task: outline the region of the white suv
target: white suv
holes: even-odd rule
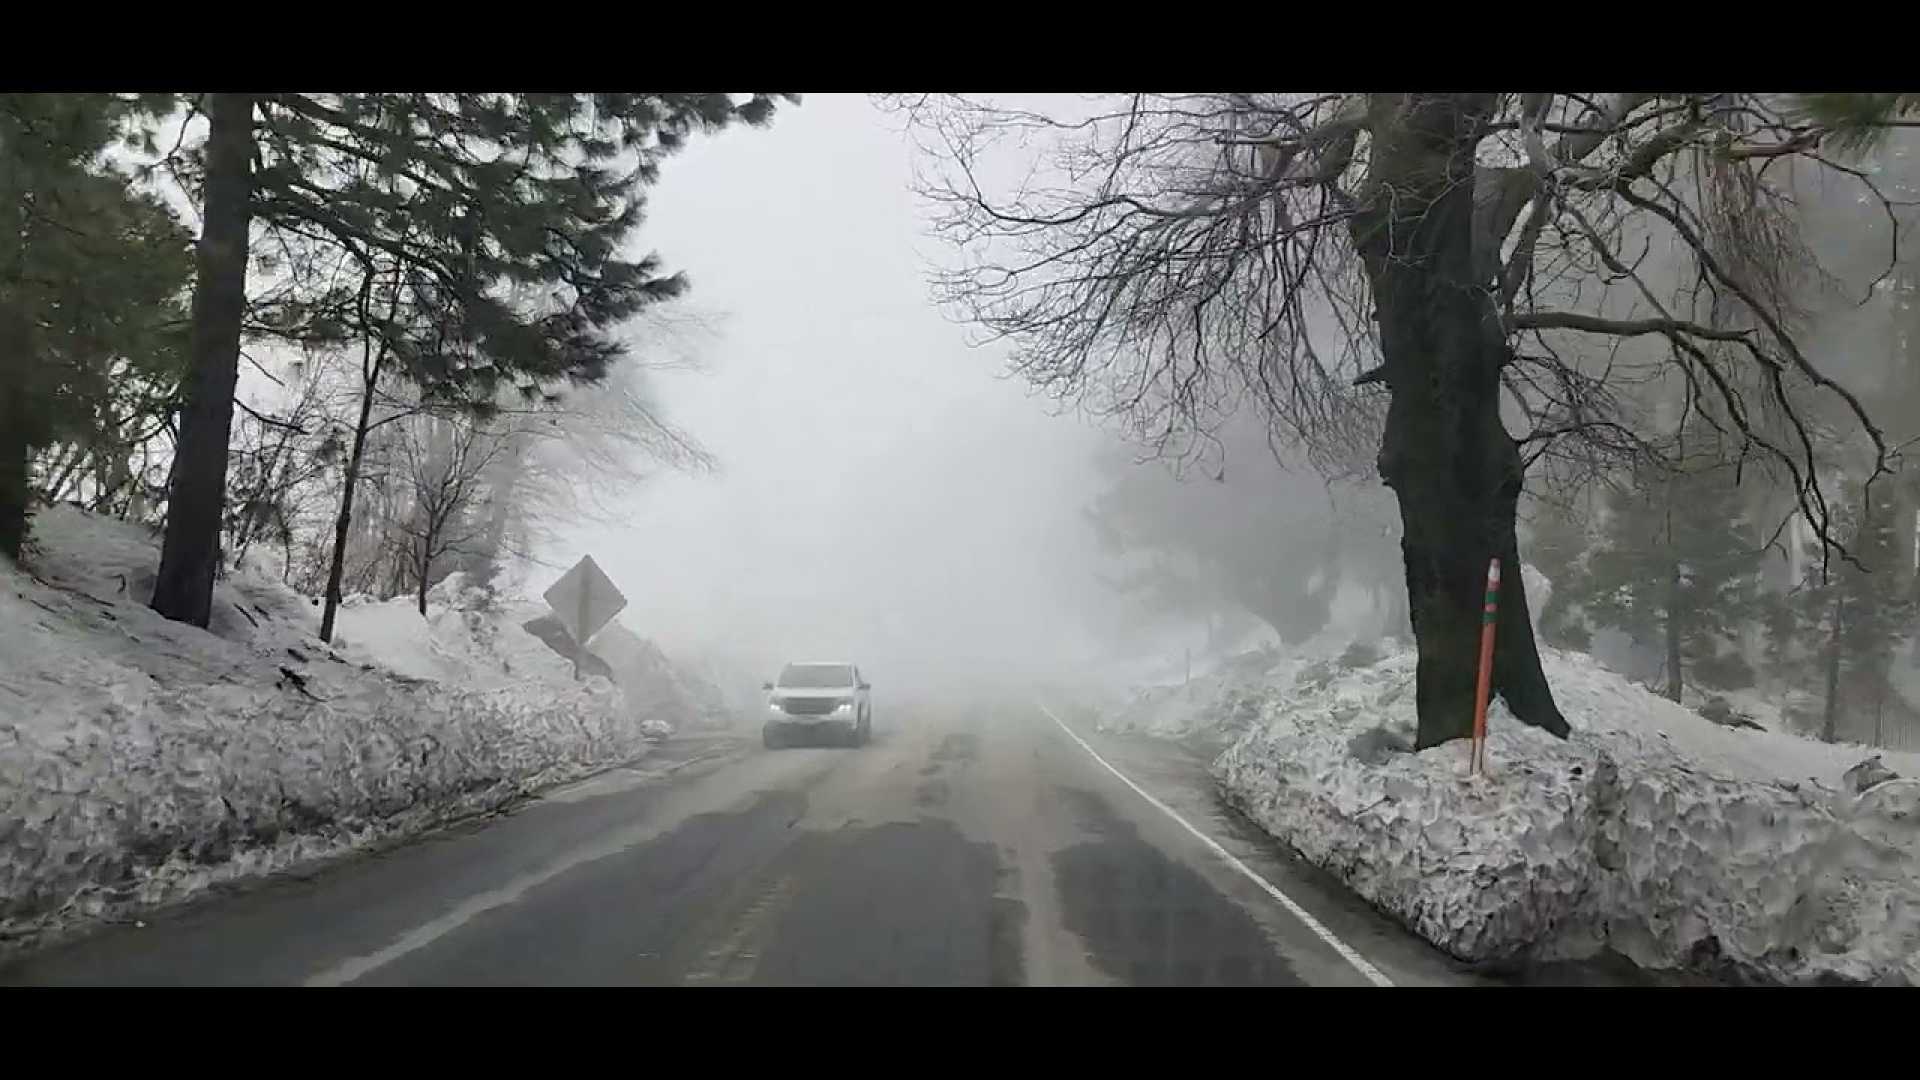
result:
[[[776,681],[762,684],[768,695],[768,715],[763,728],[763,743],[769,748],[779,748],[811,735],[825,734],[844,746],[860,746],[868,740],[871,732],[870,684],[866,682],[854,664],[839,662],[788,663]]]

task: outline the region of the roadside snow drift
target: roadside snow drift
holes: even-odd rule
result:
[[[1350,641],[1343,635],[1329,631],[1289,649],[1270,644],[1212,662],[1184,681],[1178,678],[1136,688],[1129,698],[1104,712],[1095,727],[1104,733],[1135,734],[1222,748],[1237,739],[1259,720],[1262,708],[1273,686],[1286,686],[1310,666],[1347,662],[1371,662],[1379,656],[1375,646]]]
[[[348,658],[368,660],[403,675],[443,681],[468,688],[496,689],[541,684],[569,691],[579,689],[571,661],[529,629],[530,625],[565,636],[543,602],[494,596],[455,572],[429,590],[428,616],[423,620],[412,598],[402,597],[381,601],[362,596],[345,598],[338,618],[336,644]],[[728,712],[717,689],[706,679],[673,663],[655,644],[615,622],[602,629],[590,642],[584,670],[604,673],[619,689],[624,708],[634,722],[670,732],[681,726],[718,727],[727,722]]]
[[[24,570],[0,559],[0,944],[185,897],[215,882],[251,876],[499,806],[524,793],[644,754],[647,733],[605,678],[574,683],[570,667],[504,618],[459,607],[459,581],[434,593],[430,620],[387,604],[360,605],[344,612],[345,651],[330,650],[314,638],[318,610],[273,578],[246,566],[218,585],[210,632],[166,621],[146,607],[157,562],[157,538],[142,528],[55,506],[35,518],[36,553]]]
[[[1217,666],[1185,682],[1142,688],[1129,703],[1098,721],[1099,730],[1110,733],[1133,733],[1168,739],[1232,738],[1243,732],[1256,715],[1268,681],[1283,662],[1276,651],[1257,650],[1226,659]]]
[[[1863,747],[1821,744],[1778,733],[1720,727],[1611,673],[1580,654],[1546,652],[1546,671],[1575,734],[1565,742],[1518,724],[1497,701],[1490,711],[1489,776],[1468,777],[1465,740],[1414,754],[1414,656],[1405,651],[1363,668],[1321,662],[1268,685],[1256,722],[1213,766],[1224,795],[1274,835],[1445,950],[1469,962],[1582,958],[1609,947],[1647,968],[1692,968],[1767,980],[1920,983],[1920,781],[1891,779],[1855,795],[1843,775],[1870,753]],[[1920,755],[1885,754],[1883,763],[1904,778],[1920,777]]]

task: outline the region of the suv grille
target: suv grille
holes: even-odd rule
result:
[[[843,699],[823,697],[788,697],[782,700],[784,711],[791,715],[830,715]]]

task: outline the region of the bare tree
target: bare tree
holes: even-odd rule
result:
[[[427,615],[427,595],[445,558],[463,551],[482,533],[484,526],[471,519],[470,511],[485,474],[507,441],[468,418],[457,414],[428,412],[412,416],[402,424],[398,442],[413,511],[396,523],[398,538],[414,581],[419,612]]]
[[[331,642],[342,594],[346,553],[357,491],[365,470],[369,437],[382,426],[417,415],[424,404],[417,399],[396,398],[390,385],[408,376],[400,357],[438,354],[446,336],[444,325],[433,326],[434,348],[409,348],[408,331],[415,328],[403,324],[398,317],[406,294],[403,283],[406,269],[403,263],[385,269],[378,260],[369,259],[358,266],[360,286],[347,318],[357,337],[357,373],[354,421],[347,450],[324,595],[320,640]]]
[[[226,548],[237,566],[259,540],[267,539],[290,550],[295,541],[295,529],[314,484],[332,466],[337,455],[331,452],[326,422],[324,372],[304,364],[297,369],[298,386],[281,385],[291,393],[287,408],[278,414],[263,412],[236,398],[241,415],[230,449],[229,492],[226,502]]]
[[[1245,400],[1262,408],[1278,442],[1300,446],[1323,469],[1348,468],[1362,444],[1378,439],[1377,470],[1400,504],[1409,607],[1418,649],[1419,746],[1469,733],[1484,570],[1491,556],[1518,570],[1514,512],[1530,467],[1589,470],[1666,454],[1671,436],[1630,407],[1634,386],[1674,384],[1685,408],[1726,439],[1736,460],[1777,470],[1828,551],[1841,546],[1818,468],[1808,401],[1835,398],[1883,475],[1891,452],[1865,406],[1801,348],[1795,299],[1811,284],[1790,206],[1793,184],[1816,171],[1834,172],[1892,210],[1869,176],[1821,153],[1829,127],[1764,94],[1286,94],[1125,95],[1063,118],[956,96],[895,99],[942,165],[921,185],[965,263],[936,277],[936,292],[994,337],[1012,341],[1016,369],[1038,385],[1123,419],[1153,447],[1176,453]],[[1519,719],[1560,735],[1568,730],[1541,669],[1519,573],[1504,579],[1493,684]],[[995,175],[996,147],[1042,143],[1054,153],[1016,175]]]
[[[550,538],[552,524],[587,519],[619,523],[631,509],[631,493],[661,471],[703,474],[718,468],[716,460],[693,435],[667,420],[651,389],[651,376],[659,370],[698,367],[698,350],[715,332],[715,320],[696,311],[653,309],[643,314],[630,333],[631,359],[615,368],[598,384],[565,387],[534,401],[501,400],[494,426],[508,440],[486,480],[490,530],[475,554],[476,570],[488,578],[501,555],[530,558],[529,545]]]

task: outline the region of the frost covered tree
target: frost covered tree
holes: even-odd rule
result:
[[[1769,537],[1752,517],[1729,465],[1705,463],[1686,472],[1646,468],[1607,493],[1605,524],[1581,574],[1571,584],[1587,617],[1597,625],[1623,631],[1637,643],[1658,648],[1664,659],[1665,695],[1678,702],[1689,679],[1719,689],[1751,687],[1754,674],[1742,650],[1741,628],[1756,619],[1761,601],[1761,566]]]
[[[623,253],[662,161],[696,132],[770,121],[779,95],[677,94],[274,94],[205,94],[187,107],[206,118],[206,139],[172,161],[202,216],[191,334],[192,374],[184,404],[161,565],[151,606],[169,618],[205,626],[216,572],[234,391],[248,310],[248,273],[256,225],[265,243],[278,233],[337,247],[372,275],[392,271],[461,346],[408,358],[433,387],[471,399],[490,399],[498,388],[598,378],[625,352],[611,330],[647,306],[685,290],[684,277],[663,274],[656,257],[629,258]],[[514,303],[514,287],[530,287],[538,294],[528,306]]]
[[[1913,461],[1913,448],[1920,445],[1920,261],[1907,238],[1920,218],[1920,94],[1818,94],[1805,97],[1805,112],[1835,126],[1835,144],[1891,198],[1891,207],[1873,199],[1852,198],[1847,190],[1820,192],[1803,203],[1804,211],[1824,232],[1821,256],[1849,285],[1834,321],[1835,350],[1849,355],[1857,384],[1871,397],[1885,421],[1887,441],[1906,452],[1896,475],[1875,480],[1875,498],[1884,496],[1892,542],[1901,552],[1888,560],[1886,587],[1898,592],[1911,587],[1920,557],[1920,462]],[[1863,484],[1873,475],[1861,447],[1854,445],[1835,464],[1854,483]],[[1849,496],[1850,512],[1857,512],[1858,497]]]
[[[1846,734],[1879,742],[1880,730],[1890,714],[1903,719],[1913,710],[1892,686],[1891,675],[1896,653],[1915,634],[1920,598],[1892,572],[1903,554],[1901,534],[1891,513],[1896,501],[1885,491],[1843,509],[1841,519],[1853,559],[1823,563],[1816,543],[1808,542],[1802,579],[1794,590],[1773,599],[1767,620],[1770,658],[1776,673],[1815,689],[1822,702],[1819,733],[1829,743]]]
[[[469,417],[429,413],[413,416],[400,425],[398,438],[405,491],[411,510],[397,520],[397,545],[413,580],[417,610],[424,617],[428,612],[428,591],[444,573],[446,561],[466,551],[480,533],[471,513],[484,476],[506,441]]]
[[[502,400],[494,419],[504,443],[485,474],[473,511],[485,519],[484,527],[464,554],[464,569],[478,582],[492,582],[506,560],[530,558],[533,545],[551,538],[555,526],[585,520],[620,522],[620,505],[659,471],[700,474],[716,468],[714,459],[693,435],[668,420],[654,394],[650,380],[656,371],[699,366],[699,350],[715,330],[715,320],[678,304],[649,310],[627,329],[631,358],[611,370],[605,379],[592,384],[561,387],[552,394],[532,401]]]
[[[1586,575],[1587,563],[1593,544],[1586,515],[1577,507],[1560,502],[1548,503],[1536,501],[1524,549],[1526,560],[1537,568],[1554,587],[1538,615],[1539,634],[1548,644],[1565,649],[1585,650],[1591,647],[1591,629],[1579,609],[1577,587]]]
[[[340,441],[326,410],[326,372],[316,365],[298,364],[289,366],[293,379],[285,409],[275,416],[243,406],[232,441],[224,543],[237,565],[263,541],[281,547],[287,556],[283,576],[290,577],[298,530],[313,510],[320,481],[340,462]]]
[[[1349,93],[1112,95],[1063,115],[958,96],[896,98],[941,166],[923,188],[964,260],[935,280],[938,294],[991,336],[1011,341],[1016,369],[1037,385],[1124,420],[1149,446],[1166,446],[1251,402],[1269,419],[1276,439],[1318,460],[1348,458],[1356,443],[1378,438],[1377,471],[1398,502],[1407,593],[1417,648],[1418,745],[1430,746],[1470,733],[1483,579],[1490,556],[1516,567],[1516,507],[1531,474],[1603,470],[1664,455],[1672,439],[1623,402],[1623,389],[1662,379],[1722,425],[1733,456],[1774,472],[1823,542],[1840,543],[1806,426],[1807,402],[1831,398],[1871,449],[1873,475],[1886,472],[1891,452],[1868,408],[1803,347],[1792,303],[1808,260],[1790,208],[1792,186],[1823,170],[1877,199],[1872,177],[1837,165],[1821,148],[1838,128],[1789,99],[1754,93]],[[1507,574],[1500,611],[1493,686],[1520,720],[1563,736],[1568,730],[1541,667],[1520,575]],[[1649,263],[1643,249],[1674,254]]]
[[[1085,511],[1099,541],[1125,568],[1111,583],[1162,612],[1201,617],[1242,610],[1267,624],[1284,644],[1297,645],[1327,626],[1335,595],[1344,581],[1362,585],[1382,600],[1383,631],[1392,634],[1404,626],[1404,612],[1385,514],[1375,498],[1346,486],[1330,485],[1306,471],[1285,469],[1272,457],[1259,424],[1229,423],[1189,469],[1173,471],[1117,447],[1102,459],[1108,485]]]

